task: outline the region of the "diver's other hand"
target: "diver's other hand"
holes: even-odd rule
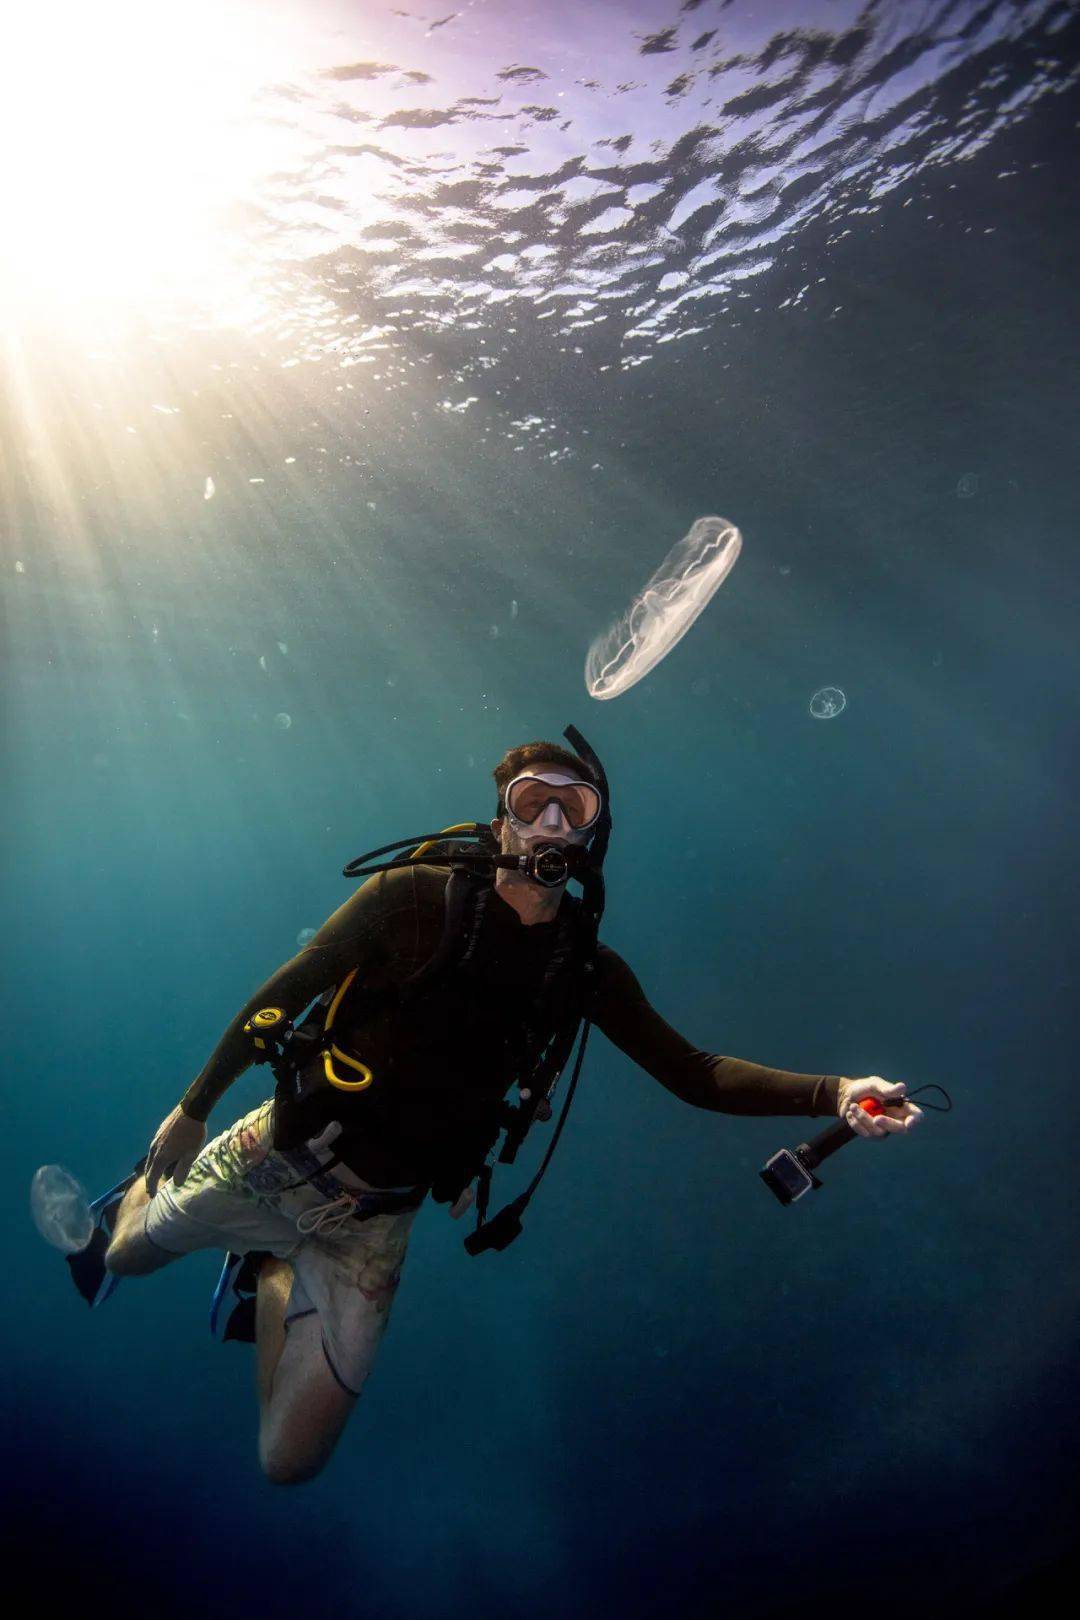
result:
[[[170,1174],[175,1185],[182,1183],[206,1140],[207,1131],[205,1123],[191,1119],[178,1105],[161,1124],[150,1146],[145,1173],[148,1191],[153,1197],[163,1175]]]
[[[923,1117],[922,1110],[906,1099],[904,1083],[890,1083],[878,1075],[856,1079],[842,1078],[837,1095],[837,1114],[858,1136],[878,1140],[888,1135],[909,1131]],[[875,1097],[889,1112],[874,1115],[868,1113],[857,1104],[865,1097]]]

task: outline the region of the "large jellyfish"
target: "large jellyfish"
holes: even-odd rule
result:
[[[612,699],[632,687],[672,649],[703,610],[736,561],[742,546],[742,534],[731,522],[715,515],[697,519],[685,537],[676,544],[625,614],[590,646],[585,665],[585,683],[591,696],[600,700]]]
[[[75,1253],[86,1247],[94,1231],[94,1220],[85,1191],[70,1173],[57,1164],[41,1166],[34,1174],[31,1185],[31,1213],[39,1233],[52,1245],[67,1254]]]

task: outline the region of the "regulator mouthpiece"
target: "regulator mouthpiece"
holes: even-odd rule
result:
[[[573,866],[581,864],[582,851],[576,846],[565,849],[557,845],[540,843],[533,851],[517,858],[519,869],[534,881],[546,887],[555,887],[565,882],[571,874]]]

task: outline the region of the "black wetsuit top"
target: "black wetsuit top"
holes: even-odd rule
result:
[[[332,1119],[346,1127],[333,1151],[371,1186],[400,1186],[444,1184],[443,1197],[474,1176],[498,1133],[497,1107],[513,1081],[524,1030],[535,1020],[534,997],[560,933],[562,910],[552,922],[526,924],[494,888],[488,895],[470,973],[439,976],[414,1008],[403,1011],[391,1001],[373,1014],[363,1012],[364,991],[398,986],[432,957],[442,938],[448,870],[419,864],[370,878],[332,915],[307,946],[269,978],[240,1010],[181,1103],[185,1114],[203,1121],[229,1085],[251,1063],[252,1049],[243,1024],[258,1009],[274,1005],[294,1019],[353,969],[359,970],[334,1019],[334,1037],[372,1069],[374,1082],[362,1092],[345,1093],[318,1079],[319,1063],[308,1070],[313,1083],[300,1103],[279,1091],[275,1111],[275,1145],[286,1148],[317,1134]],[[670,1092],[696,1106],[733,1115],[835,1115],[839,1077],[793,1073],[699,1050],[660,1017],[625,961],[601,942],[581,1009],[609,1039]]]

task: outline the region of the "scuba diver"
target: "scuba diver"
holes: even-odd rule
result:
[[[201,1073],[162,1124],[135,1172],[91,1206],[98,1222],[90,1246],[67,1257],[80,1292],[94,1305],[123,1278],[149,1274],[198,1249],[228,1252],[211,1314],[228,1336],[256,1342],[260,1466],[272,1483],[297,1483],[314,1477],[327,1463],[371,1369],[392,1306],[416,1212],[429,1194],[458,1218],[475,1203],[478,1225],[464,1243],[471,1255],[507,1247],[551,1158],[573,1096],[592,1023],[664,1088],[696,1108],[735,1115],[837,1116],[867,1140],[908,1131],[921,1115],[901,1085],[881,1079],[792,1073],[697,1049],[659,1016],[627,963],[597,938],[604,898],[603,862],[611,829],[610,790],[601,762],[578,731],[566,728],[571,750],[543,740],[510,749],[494,770],[498,806],[491,824],[467,823],[389,845],[349,863],[344,874],[366,879],[294,958],[274,972],[233,1018]],[[511,1163],[533,1121],[552,1119],[551,1097],[577,1043],[577,1055],[562,1111],[543,1162],[524,1193],[489,1218],[492,1156]],[[269,1063],[276,1080],[273,1096],[207,1143],[206,1120],[228,1087],[253,1062]]]

